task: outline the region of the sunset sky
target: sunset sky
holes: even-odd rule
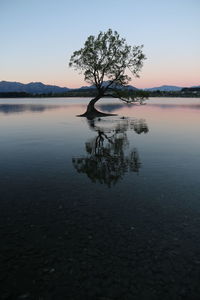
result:
[[[54,84],[73,88],[86,85],[81,74],[68,67],[69,59],[74,50],[78,50],[82,47],[84,42],[89,35],[96,35],[100,30],[105,31],[109,28],[118,31],[121,36],[126,38],[128,44],[133,45],[144,44],[144,52],[147,57],[139,79],[133,79],[131,84],[139,88],[145,88],[163,85],[172,85],[185,86],[200,85],[200,41],[199,37],[200,23],[200,0],[194,0],[136,0],[103,0],[99,1],[89,0],[0,0],[0,26],[1,36],[0,59],[0,80],[17,81],[24,83],[40,81],[46,84]]]

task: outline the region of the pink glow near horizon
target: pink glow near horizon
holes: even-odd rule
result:
[[[132,80],[129,84],[137,88],[142,88],[140,89],[147,88],[158,87],[160,86],[167,85],[184,87],[199,86],[200,84],[200,80],[187,81],[187,80],[174,80],[166,81],[162,80],[142,81],[144,80],[139,81],[136,79],[137,80]],[[66,81],[50,82],[45,84],[54,84],[63,87],[74,88],[78,88],[84,86],[90,86],[88,83],[82,80],[78,81],[72,81],[66,80]]]
[[[152,67],[151,62],[146,62],[143,69],[140,74],[140,78],[135,78],[129,74],[132,79],[129,84],[134,86],[137,88],[147,88],[156,87],[164,85],[170,85],[184,87],[196,86],[200,85],[200,72],[199,68],[195,67],[194,65],[190,66],[185,66],[185,68],[180,66],[172,65],[174,66],[168,65],[164,62],[159,64],[159,63]],[[82,86],[89,86],[89,84],[84,81],[84,74],[78,74],[76,70],[71,69],[67,69],[65,75],[65,80],[58,80],[51,83],[56,84],[63,87],[74,88],[78,88]]]
[[[158,87],[164,85],[180,86],[181,87],[199,86],[200,84],[200,80],[196,80],[198,79],[194,77],[189,80],[186,78],[173,78],[167,79],[167,77],[165,78],[156,78],[152,76],[152,78],[147,76],[142,76],[142,74],[140,78],[133,78],[130,82],[129,84],[137,88],[141,88],[141,89],[145,88]],[[79,88],[83,86],[89,86],[91,85],[84,81],[84,76],[75,76],[71,76],[71,73],[70,76],[65,76],[65,79],[58,80],[53,80],[49,78],[44,79],[40,77],[35,76],[32,78],[27,78],[28,76],[24,78],[24,76],[19,76],[22,77],[18,79],[9,77],[5,78],[0,78],[0,81],[15,81],[20,82],[26,84],[32,82],[41,82],[47,85],[56,85],[61,87],[74,88]]]

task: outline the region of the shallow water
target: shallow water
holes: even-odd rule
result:
[[[134,105],[130,106],[111,99],[105,99],[99,102],[98,109],[118,115],[89,121],[76,116],[84,111],[89,99],[67,98],[32,99],[0,99],[0,165],[1,171],[0,184],[1,190],[0,213],[1,252],[2,270],[0,277],[3,299],[65,299],[170,299],[199,299],[200,251],[200,112],[200,98],[155,98],[140,106]]]

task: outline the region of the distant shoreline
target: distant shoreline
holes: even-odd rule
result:
[[[34,94],[23,92],[0,92],[0,98],[58,98],[62,97],[66,98],[73,97],[95,97],[96,95],[96,90],[86,89],[83,91],[78,90],[76,91],[72,91],[61,93],[52,93]],[[200,88],[185,88],[180,91],[158,91],[160,90],[154,91],[148,91],[148,97],[164,97],[162,98],[169,97],[177,97],[188,98],[186,97],[199,98],[200,96]],[[133,93],[134,95],[134,90]]]

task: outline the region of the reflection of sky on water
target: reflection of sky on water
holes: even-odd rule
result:
[[[148,104],[149,107],[156,107],[164,109],[190,109],[199,110],[200,108],[200,104],[157,104],[153,103],[155,104]]]
[[[49,105],[26,104],[0,104],[0,113],[8,114],[28,112],[42,112],[46,110],[54,109],[55,110],[56,108],[60,108],[60,106],[52,105],[47,106]]]
[[[83,174],[77,173],[73,166],[72,157],[85,157],[85,145],[88,141],[93,140],[97,137],[97,132],[89,128],[86,119],[75,117],[84,111],[88,99],[52,99],[47,99],[28,99],[28,103],[23,99],[9,101],[0,99],[0,127],[4,130],[0,131],[1,145],[0,150],[1,170],[6,173],[9,178],[16,176],[25,178],[34,176],[43,180],[53,176],[57,183],[57,179],[68,182],[72,178],[85,184],[89,184],[87,177]],[[129,106],[119,102],[114,102],[108,99],[103,99],[99,106],[101,110],[118,113],[118,116],[100,120],[98,126],[104,126],[113,127],[121,117],[145,121],[150,130],[147,135],[137,134],[128,127],[126,134],[130,149],[137,149],[142,165],[137,180],[134,174],[130,176],[126,174],[120,184],[127,184],[131,180],[142,182],[148,175],[148,184],[154,184],[165,178],[167,187],[167,181],[173,178],[177,180],[178,176],[185,178],[185,182],[191,182],[191,176],[195,176],[192,181],[192,185],[198,179],[200,160],[200,142],[198,137],[200,132],[199,119],[199,108],[198,99],[181,99],[152,99],[145,105],[141,106],[133,105]]]

